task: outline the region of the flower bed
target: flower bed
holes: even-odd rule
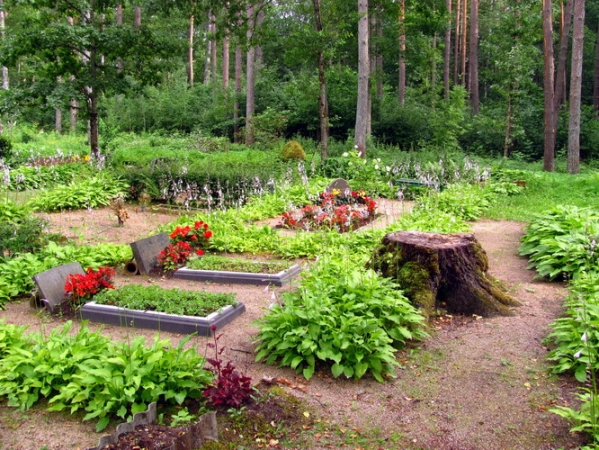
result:
[[[116,290],[106,291],[95,297],[95,301],[89,302],[81,307],[81,318],[89,320],[112,325],[154,329],[182,334],[196,333],[203,336],[211,336],[213,327],[220,329],[240,315],[245,311],[245,306],[236,300],[233,294],[215,294],[206,292],[190,291],[184,291],[177,289],[168,290],[153,286],[128,285]]]
[[[278,261],[257,261],[215,256],[211,255],[191,260],[189,265],[175,271],[172,276],[176,278],[198,281],[209,281],[221,283],[227,283],[261,285],[271,285],[281,286],[299,274],[302,270],[299,265]]]
[[[353,191],[347,194],[342,194],[337,189],[330,192],[323,192],[314,205],[307,205],[300,209],[284,212],[279,227],[294,229],[302,229],[307,231],[333,229],[341,233],[355,230],[369,223],[375,219],[376,215],[377,203],[362,191]]]

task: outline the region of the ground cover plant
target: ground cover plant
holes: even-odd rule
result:
[[[125,342],[114,341],[82,325],[75,335],[68,334],[73,324],[69,322],[61,328],[56,328],[46,335],[39,333],[25,333],[26,327],[18,327],[8,324],[0,324],[0,333],[2,340],[0,367],[0,396],[8,398],[8,404],[26,410],[43,399],[47,400],[49,410],[74,412],[80,410],[86,413],[83,420],[97,420],[96,430],[101,431],[115,418],[127,419],[136,412],[145,411],[150,402],[159,401],[181,405],[188,398],[200,398],[203,391],[211,382],[212,374],[203,368],[205,361],[194,347],[183,349],[192,336],[182,339],[174,349],[168,340],[156,337],[151,345],[147,347],[144,337],[137,337]]]
[[[93,300],[97,303],[117,306],[134,310],[143,310],[163,312],[169,314],[173,314],[204,317],[228,305],[237,305],[235,293],[213,293],[206,291],[190,291],[178,289],[164,289],[158,286],[146,286],[134,284],[129,284],[117,289],[103,291],[94,296]]]

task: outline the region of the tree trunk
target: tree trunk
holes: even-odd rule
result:
[[[193,87],[194,81],[194,16],[193,11],[194,7],[194,3],[192,0],[191,5],[191,11],[189,20],[188,43],[188,82],[191,88]]]
[[[451,18],[452,10],[452,0],[446,0],[446,6],[448,14],[447,25],[445,32],[445,41],[443,69],[444,91],[445,100],[449,100],[450,90],[450,69],[451,47],[451,26],[452,22]]]
[[[567,0],[562,20],[562,25],[560,31],[559,47],[555,85],[555,96],[556,110],[566,101],[566,70],[569,41],[572,18],[572,13],[574,0]]]
[[[366,144],[368,120],[368,107],[369,77],[370,73],[369,66],[369,30],[368,7],[368,0],[358,0],[358,89],[356,115],[355,134],[355,144],[360,156],[365,158],[366,152]]]
[[[462,76],[462,83],[465,87],[467,85],[465,79],[466,75],[466,71],[467,51],[466,52],[467,44],[467,8],[468,0],[462,0],[463,7],[462,14],[462,37],[461,35],[462,43],[461,45],[462,49],[460,65],[460,69]]]
[[[193,63],[193,47],[194,25],[194,16],[192,12],[189,16],[189,35],[187,45],[187,81],[192,88],[193,86],[193,76],[194,72]],[[191,2],[192,11],[193,9],[193,2]]]
[[[211,63],[212,53],[212,41],[209,37],[211,33],[210,13],[208,13],[208,22],[206,26],[206,34],[208,37],[206,41],[205,53],[204,58],[205,63],[204,64],[204,75],[203,84],[209,84],[211,76],[212,62]]]
[[[123,7],[122,3],[118,3],[116,9],[116,22],[117,26],[122,26],[123,24]],[[123,65],[123,61],[121,57],[120,56],[117,60],[117,72],[120,73],[122,72],[124,67]]]
[[[216,18],[215,14],[211,10],[210,15],[210,25],[209,30],[212,37],[210,41],[211,51],[211,69],[212,79],[216,79],[217,73],[217,53],[216,30]]]
[[[0,0],[0,39],[4,39],[5,27],[5,17],[6,13],[4,9],[4,4],[3,0]],[[8,91],[9,87],[9,78],[8,69],[6,66],[2,66],[1,70],[2,72],[2,88]]]
[[[543,26],[544,48],[544,171],[554,172],[554,158],[556,134],[556,108],[554,78],[555,73],[554,62],[552,0],[543,0]]]
[[[240,110],[239,99],[241,95],[242,91],[241,72],[242,74],[242,49],[238,44],[235,51],[235,90],[233,110],[233,119],[234,123],[233,126],[234,142],[239,143],[241,142],[241,133],[239,124],[240,120],[240,116],[239,112]]]
[[[595,48],[595,60],[594,65],[593,86],[593,107],[596,117],[599,110],[599,29],[598,27]]]
[[[406,79],[406,69],[405,56],[406,46],[405,23],[405,0],[400,0],[399,11],[399,23],[400,27],[399,40],[399,65],[398,72],[399,76],[398,83],[398,100],[400,105],[404,107],[405,101]]]
[[[319,46],[317,55],[318,61],[319,85],[319,108],[320,130],[321,154],[321,160],[325,161],[328,156],[329,119],[328,106],[325,71],[325,59],[323,50]],[[313,5],[315,21],[315,27],[318,35],[321,36],[323,31],[321,12],[320,0],[313,0]]]
[[[229,86],[230,74],[229,76],[230,68],[230,57],[229,53],[230,49],[230,39],[227,31],[223,39],[223,55],[222,60],[223,58],[222,69],[222,76],[223,88],[226,92]]]
[[[485,317],[500,315],[514,315],[510,307],[520,305],[517,301],[500,290],[492,277],[486,274],[488,270],[488,257],[472,233],[446,234],[403,231],[387,234],[373,256],[372,265],[381,275],[395,280],[413,304],[421,309],[425,316],[429,317],[434,314],[437,308],[446,308],[448,312],[453,313],[470,315],[474,314]]]
[[[478,25],[478,0],[471,0],[471,13],[469,59],[469,86],[472,112],[477,115],[479,111],[479,89],[478,66],[478,34],[479,30]]]
[[[246,55],[246,106],[245,129],[245,144],[249,146],[253,145],[255,141],[255,137],[252,122],[255,110],[255,47],[252,42],[253,29],[254,25],[254,9],[251,3],[247,7],[248,29],[247,33],[248,49]]]
[[[135,5],[134,10],[134,25],[138,32],[141,27],[141,22],[142,18],[141,13],[141,6],[137,5]]]
[[[572,174],[579,174],[580,166],[580,129],[581,107],[582,72],[583,62],[584,27],[585,9],[585,0],[575,0],[574,5],[574,16],[573,39],[570,90],[570,115],[568,137],[568,172]]]
[[[507,93],[507,98],[506,121],[506,130],[504,140],[504,150],[503,154],[504,158],[508,158],[509,156],[511,144],[511,138],[512,122],[513,112],[512,101],[511,86]]]

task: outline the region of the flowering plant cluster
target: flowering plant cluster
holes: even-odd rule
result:
[[[318,205],[308,205],[296,211],[288,211],[283,214],[280,225],[287,228],[320,229],[334,229],[340,232],[346,232],[357,228],[374,219],[376,212],[377,205],[375,201],[366,195],[363,191],[351,192],[349,196],[341,196],[337,189],[330,192],[323,192],[319,197]]]
[[[209,241],[213,234],[208,224],[201,221],[197,221],[191,226],[177,226],[173,232],[169,235],[171,242],[158,256],[159,263],[163,270],[175,270],[182,265],[184,265],[192,254],[200,256],[204,254],[204,249],[209,245]]]
[[[115,289],[111,279],[115,274],[115,269],[108,267],[100,267],[96,272],[92,268],[88,268],[85,274],[70,274],[67,278],[64,289],[67,294],[71,296],[71,301],[76,304],[81,304],[85,300],[90,298],[95,294],[104,289]]]

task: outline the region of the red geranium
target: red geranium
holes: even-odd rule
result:
[[[70,295],[72,301],[77,304],[81,304],[85,300],[90,298],[95,294],[104,289],[114,289],[112,282],[112,278],[115,274],[115,269],[108,267],[100,267],[96,272],[92,268],[88,268],[85,274],[70,274],[67,278],[64,289],[66,293]]]

